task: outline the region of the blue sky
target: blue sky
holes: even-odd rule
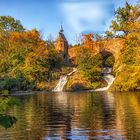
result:
[[[5,15],[9,15],[14,17],[15,19],[19,19],[24,27],[28,29],[36,28],[41,31],[42,34],[44,39],[46,39],[51,35],[55,39],[57,36],[60,29],[60,24],[62,23],[64,27],[65,33],[66,36],[69,41],[69,43],[75,43],[75,36],[81,33],[85,33],[92,32],[102,34],[109,27],[110,23],[110,22],[113,18],[115,9],[120,6],[124,6],[125,0],[0,0],[0,14],[1,16]],[[139,0],[129,0],[130,3],[133,4],[137,2]]]

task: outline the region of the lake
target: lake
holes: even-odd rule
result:
[[[109,139],[118,140],[124,140],[129,139],[136,140],[140,140],[140,93],[119,93],[97,92],[87,93],[89,92],[83,92],[75,93],[77,92],[69,93],[47,93],[41,93],[31,94],[27,95],[15,96],[20,102],[19,106],[17,106],[12,109],[11,114],[17,118],[17,122],[12,127],[7,129],[0,127],[0,140],[92,140],[90,139],[97,140],[111,140]]]

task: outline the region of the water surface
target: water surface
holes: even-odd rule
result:
[[[105,92],[99,92],[87,93],[81,92],[83,93],[42,93],[32,94],[28,95],[16,96],[20,101],[20,105],[15,107],[10,113],[17,118],[17,122],[11,128],[5,129],[2,127],[0,127],[0,140],[89,140],[93,139],[102,140],[107,139],[122,140],[129,139],[136,140],[140,140],[140,93],[118,93],[114,94]]]

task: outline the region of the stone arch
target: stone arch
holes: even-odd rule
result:
[[[113,66],[115,62],[115,58],[112,52],[109,51],[104,49],[105,50],[103,50],[100,52],[103,58],[103,66],[108,67],[113,67]]]

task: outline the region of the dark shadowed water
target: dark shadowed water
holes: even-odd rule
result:
[[[126,140],[124,139],[140,140],[140,93],[120,93],[116,94],[101,92],[103,93],[86,93],[82,93],[49,93],[51,94],[45,93],[33,94],[21,96],[16,96],[20,101],[20,105],[14,108],[10,113],[17,118],[17,122],[12,127],[7,129],[0,127],[0,140],[92,140],[111,140],[109,139],[117,140]]]

